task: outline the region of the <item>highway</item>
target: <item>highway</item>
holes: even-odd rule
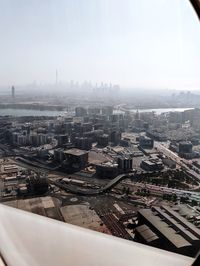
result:
[[[21,157],[16,157],[15,160],[16,160],[29,165],[35,167],[41,168],[46,170],[49,171],[54,171],[60,168],[60,165],[55,167],[49,167],[43,164],[33,161],[31,161]]]
[[[96,189],[86,189],[78,187],[75,185],[65,183],[61,181],[54,181],[50,179],[49,178],[49,183],[69,192],[81,195],[96,195],[101,194],[111,189],[112,188],[124,179],[128,178],[133,177],[133,173],[129,174],[122,174],[111,180],[105,185],[103,187]],[[176,195],[181,197],[186,195],[200,202],[200,193],[198,192],[189,191],[170,188],[153,185],[140,183],[138,182],[127,181],[126,180],[127,184],[139,187],[145,188],[153,192],[156,192],[160,194],[168,193],[169,194],[176,194]],[[19,162],[18,160],[18,164],[22,165],[22,166],[31,168],[33,170],[38,170],[37,168],[32,165],[28,165],[24,162]],[[165,149],[169,155],[170,151],[171,154],[171,150]],[[46,170],[48,169],[42,169],[42,167],[41,166],[40,170],[49,172]],[[175,154],[174,155],[174,156],[181,160],[179,156]],[[51,172],[60,173],[55,171],[54,172],[51,168]]]
[[[103,187],[98,189],[83,189],[74,185],[64,183],[61,181],[55,181],[49,180],[50,184],[52,184],[56,186],[69,192],[81,195],[88,195],[86,196],[93,195],[98,195],[103,193],[109,190],[119,183],[121,181],[126,178],[131,177],[129,176],[133,174],[121,174],[116,177],[109,182]],[[165,187],[158,186],[147,184],[140,183],[138,182],[136,183],[130,182],[127,183],[130,184],[134,186],[145,188],[151,191],[152,192],[154,192],[162,194],[175,194],[180,197],[185,196],[189,197],[199,202],[200,202],[200,193],[198,192],[189,191],[176,189]]]
[[[122,181],[123,186],[127,185],[131,187],[132,186],[140,189],[143,188],[150,191],[151,192],[159,195],[168,194],[175,194],[179,197],[184,197],[186,196],[190,198],[191,199],[198,200],[196,201],[200,202],[200,192],[191,191],[187,190],[183,190],[179,189],[171,188],[163,186],[158,186],[146,183],[138,182],[134,182],[129,180],[126,180]]]
[[[189,195],[198,196],[200,197],[200,193],[199,192],[195,192],[186,190],[182,190],[171,188],[159,186],[148,184],[136,183],[135,185],[139,187],[142,187],[148,189],[157,191],[161,191],[165,193],[170,193],[181,194],[181,195],[185,194]]]
[[[49,183],[56,186],[69,192],[74,193],[81,195],[96,195],[101,194],[109,190],[120,182],[120,181],[133,175],[134,174],[122,174],[120,175],[119,175],[115,178],[108,182],[104,187],[97,189],[82,189],[76,186],[59,181],[55,181],[49,180]]]
[[[200,175],[193,170],[188,167],[189,164],[193,169],[195,168],[192,164],[192,163],[180,157],[175,153],[169,149],[169,148],[158,142],[155,142],[154,145],[156,149],[164,154],[164,155],[173,160],[180,166],[184,169],[185,169],[186,173],[197,180],[200,181]]]
[[[4,151],[3,152],[3,157],[12,157],[19,156],[28,155],[32,155],[36,152],[32,151],[29,151],[24,149],[18,148],[12,149],[14,148],[12,148],[8,145],[4,144],[0,144],[0,150]]]
[[[154,147],[159,151],[161,152],[166,156],[175,161],[178,165],[182,166],[183,162],[181,161],[185,160],[180,157],[175,153],[168,148],[167,145],[161,144],[163,143],[157,142],[155,140],[154,145]]]
[[[122,174],[111,180],[105,185],[103,187],[96,189],[86,189],[78,187],[74,185],[65,183],[61,181],[57,181],[49,180],[50,183],[60,188],[69,192],[81,195],[96,195],[101,194],[109,190],[123,180],[123,179],[133,177],[133,173],[129,174]],[[189,168],[185,163],[189,164],[189,162],[181,158],[175,153],[168,149],[167,145],[155,141],[155,147],[165,155],[175,161],[179,165],[183,167],[188,174],[194,177],[200,181],[200,176],[194,171]],[[200,192],[195,192],[175,189],[164,187],[155,186],[155,185],[146,184],[145,187],[151,191],[156,191],[160,193],[174,193],[178,196],[183,196],[187,195],[198,200],[200,202]],[[56,173],[57,168],[50,168],[35,162],[31,162],[21,157],[20,160],[13,160],[18,164],[36,171],[40,168],[40,171]],[[139,187],[144,187],[144,184],[140,183],[132,183]]]

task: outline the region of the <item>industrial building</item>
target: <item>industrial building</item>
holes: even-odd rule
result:
[[[189,256],[194,256],[198,251],[200,244],[200,231],[197,227],[182,216],[177,212],[171,208],[167,206],[163,206],[161,207],[152,207],[152,209],[142,209],[138,211],[138,226],[136,229],[136,235],[135,239],[140,242],[158,247],[159,248],[161,247],[166,250],[178,253]]]
[[[159,239],[158,235],[153,232],[146,224],[142,224],[142,225],[136,227],[135,232],[135,240],[136,240],[141,243],[150,245],[156,247],[159,245]]]

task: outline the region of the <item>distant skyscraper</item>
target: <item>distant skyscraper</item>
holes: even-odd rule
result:
[[[15,98],[15,87],[13,85],[11,89],[12,98]]]
[[[58,72],[56,68],[56,85],[58,82]]]
[[[137,110],[135,115],[135,119],[138,119],[136,120],[140,119],[140,115],[138,109]]]

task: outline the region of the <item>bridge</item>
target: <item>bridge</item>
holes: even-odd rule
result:
[[[133,176],[133,174],[122,174],[120,175],[119,175],[107,183],[104,187],[96,189],[85,189],[79,188],[73,185],[65,184],[63,182],[59,181],[55,181],[49,180],[49,183],[67,191],[73,193],[81,195],[96,195],[101,194],[109,190],[113,187],[117,185],[120,181],[126,178],[129,178]]]

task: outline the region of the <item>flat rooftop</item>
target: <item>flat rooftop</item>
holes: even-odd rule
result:
[[[87,151],[74,148],[71,149],[63,151],[65,152],[63,153],[76,156],[80,156],[89,153]]]
[[[119,164],[110,162],[107,162],[103,163],[97,165],[100,166],[110,168],[115,168],[119,166],[117,165]]]

